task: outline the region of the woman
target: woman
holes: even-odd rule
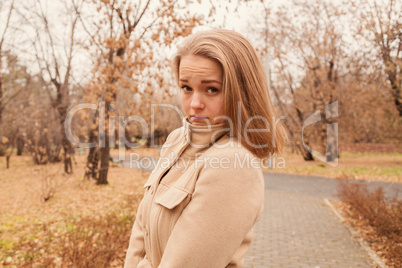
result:
[[[173,62],[174,68],[181,91],[181,101],[186,117],[183,121],[183,126],[170,134],[162,148],[159,163],[146,183],[144,198],[139,205],[126,258],[125,267],[170,267],[174,268],[189,267],[241,267],[252,240],[252,228],[261,213],[264,194],[264,185],[262,173],[258,160],[281,150],[284,142],[282,129],[278,124],[268,91],[264,69],[254,49],[248,40],[238,33],[227,30],[212,30],[191,35],[178,50]]]

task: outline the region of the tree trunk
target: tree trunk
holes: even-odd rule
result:
[[[299,141],[298,139],[295,144],[296,144],[297,149],[298,149],[302,156],[305,161],[314,161],[313,155],[312,155],[310,151],[307,150],[303,144],[302,140],[301,142],[301,136]],[[304,144],[310,148],[309,142],[306,137],[304,140]]]
[[[89,179],[91,177],[96,180],[97,180],[98,169],[99,157],[99,151],[97,147],[96,146],[90,148],[87,159],[87,165],[85,174],[85,178]],[[96,137],[93,130],[90,130],[90,134],[89,141],[92,142],[96,141]]]
[[[110,151],[110,144],[109,140],[108,127],[107,128],[104,124],[104,129],[98,130],[101,132],[100,135],[101,140],[99,142],[98,146],[100,146],[99,153],[100,151],[100,165],[99,174],[97,182],[98,185],[104,185],[108,184],[107,178],[109,165]],[[107,110],[99,114],[104,114],[104,118],[106,124],[107,121],[108,123],[109,115]],[[109,107],[109,102],[106,101],[104,107]]]
[[[395,83],[396,84],[392,84],[392,92],[391,92],[394,99],[394,102],[397,109],[399,113],[399,116],[402,116],[402,104],[401,99],[402,101],[401,91],[397,84]]]
[[[108,184],[107,178],[109,165],[110,149],[108,139],[107,137],[105,148],[101,148],[100,151],[100,161],[99,178],[98,176],[97,184],[102,185]]]
[[[93,147],[95,148],[90,148],[90,150],[87,159],[87,165],[85,174],[85,178],[90,179],[88,178],[92,178],[96,180],[98,179],[97,175],[98,173],[99,155],[99,151],[97,147]]]
[[[73,173],[72,164],[72,147],[64,132],[63,134],[63,141],[62,141],[64,161],[64,170],[66,174],[70,174]]]
[[[383,56],[383,61],[385,66],[387,78],[391,85],[391,93],[393,100],[394,98],[394,103],[399,114],[399,116],[402,116],[402,99],[401,90],[400,75],[402,75],[401,71],[400,69],[398,74],[398,67],[396,64],[392,64],[391,55],[390,57],[391,49],[389,48],[384,50],[382,50]]]
[[[0,76],[0,125],[2,121],[2,116],[3,108],[2,101],[1,101],[3,97],[3,93],[2,78],[1,73]],[[0,66],[1,67],[1,63]],[[1,72],[1,69],[0,70]]]
[[[9,169],[9,166],[11,154],[9,155],[7,155],[6,158],[6,168]]]
[[[327,131],[326,126],[327,120],[324,119],[322,122],[318,123],[317,122],[317,127],[319,127],[318,132],[317,139],[318,137],[317,144],[318,142],[317,147],[318,145],[317,151],[321,153],[321,154],[325,154],[326,152],[327,147],[326,144],[328,142],[327,139]],[[324,113],[323,118],[325,118],[325,114]]]
[[[301,153],[304,160],[307,161],[314,161],[314,159],[311,153],[300,144],[298,144],[297,147],[298,148],[300,153]]]
[[[87,179],[92,178],[96,180],[98,179],[97,175],[98,175],[99,154],[99,150],[97,146],[89,148],[89,152],[87,158],[87,162],[86,166],[85,177]],[[91,127],[89,134],[89,141],[90,143],[97,142],[97,137],[95,134],[93,129]],[[99,114],[99,110],[96,110],[95,116],[94,116],[92,124],[96,125],[96,120]]]
[[[327,138],[328,136],[327,145],[327,155],[326,159],[328,162],[332,162],[339,158],[338,147],[338,135],[337,137],[338,131],[338,125],[335,123],[331,123],[333,124],[330,124],[327,131],[328,133]]]
[[[25,142],[24,143],[24,138],[20,135],[18,135],[17,140],[17,155],[20,156],[21,156],[24,148]]]
[[[9,169],[10,163],[10,159],[14,149],[13,148],[13,147],[15,143],[16,136],[18,136],[18,129],[16,134],[15,132],[13,136],[12,137],[12,138],[9,142],[8,148],[9,150],[6,155],[6,168]]]
[[[58,88],[58,92],[57,99],[55,103],[55,105],[57,108],[59,119],[61,129],[61,133],[62,137],[61,143],[63,150],[63,154],[64,170],[66,174],[72,174],[73,172],[71,155],[72,153],[72,146],[66,135],[65,125],[65,121],[67,114],[67,109],[69,101],[68,98],[67,90],[67,86],[65,84],[63,87],[59,86]]]

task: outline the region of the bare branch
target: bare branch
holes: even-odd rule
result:
[[[5,36],[9,27],[9,25],[12,13],[14,9],[14,4],[12,1],[12,4],[10,6],[7,17],[5,28],[2,34],[0,41],[0,56],[1,54],[2,48],[4,40],[5,40]]]
[[[146,4],[146,5],[142,11],[142,12],[137,20],[135,20],[133,27],[134,28],[136,27],[141,20],[143,16],[148,8],[150,3],[150,0],[148,0]]]

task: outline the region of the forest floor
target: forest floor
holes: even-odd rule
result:
[[[108,185],[97,186],[94,180],[84,178],[86,156],[75,156],[74,172],[71,176],[64,174],[62,163],[39,166],[34,165],[31,156],[12,156],[10,169],[5,169],[5,158],[0,156],[0,183],[1,187],[0,202],[0,267],[19,267],[25,265],[36,267],[51,266],[57,266],[61,263],[69,263],[77,267],[81,267],[84,261],[92,256],[97,258],[111,266],[121,266],[125,253],[123,249],[127,248],[129,239],[128,234],[134,220],[136,208],[143,194],[143,185],[150,173],[120,167],[114,164],[109,168]],[[86,251],[80,243],[74,246],[70,244],[77,239],[77,235],[94,238],[94,244],[98,245],[98,252],[88,250],[85,256],[77,257],[76,253]],[[101,248],[105,240],[113,240],[124,245],[116,245],[120,250],[119,255],[111,259]],[[121,229],[126,230],[120,240],[112,236],[117,234]],[[64,253],[60,258],[60,252],[66,252],[63,247],[68,244],[71,252]],[[113,234],[109,232],[113,230],[111,225],[115,225],[121,228]],[[92,227],[96,222],[97,228],[95,232]],[[71,260],[72,258],[81,258],[81,260]],[[43,200],[52,195],[48,201]],[[91,248],[97,248],[91,243]],[[94,232],[99,234],[95,237]]]
[[[104,186],[96,185],[94,180],[84,179],[86,156],[76,154],[73,175],[65,175],[62,163],[39,166],[34,165],[30,156],[12,156],[10,168],[6,170],[4,157],[0,157],[0,183],[1,187],[0,202],[0,267],[43,266],[58,266],[62,263],[78,267],[84,266],[89,260],[93,265],[98,261],[100,266],[117,267],[123,264],[125,253],[122,249],[127,248],[130,232],[135,216],[136,209],[143,194],[143,186],[150,172],[147,172],[121,167],[116,164],[111,164],[108,177],[109,184]],[[285,154],[273,160],[273,168],[265,171],[317,175],[336,178],[347,178],[401,182],[402,174],[402,154],[393,152],[372,152],[341,153],[337,167],[332,167],[318,161],[305,162],[300,155]],[[138,148],[125,153],[135,153],[142,156],[159,157],[159,148]],[[281,160],[285,165],[280,165]],[[111,153],[117,153],[117,149]]]

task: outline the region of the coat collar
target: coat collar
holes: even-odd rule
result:
[[[229,130],[224,123],[219,124],[202,126],[194,125],[185,117],[183,120],[183,125],[179,130],[179,134],[172,140],[167,141],[164,145],[165,149],[164,153],[161,156],[155,170],[151,173],[153,173],[143,187],[145,188],[155,183],[156,184],[158,180],[179,158],[186,160],[189,158],[195,158],[197,154],[205,152],[208,148],[213,146],[218,140],[226,134]],[[166,166],[166,161],[168,159],[169,162]]]
[[[221,123],[212,125],[195,125],[190,122],[186,116],[183,120],[184,138],[189,146],[184,153],[188,155],[193,155],[198,152],[202,150],[211,146],[224,135],[228,132],[228,128],[225,127],[225,123]]]

